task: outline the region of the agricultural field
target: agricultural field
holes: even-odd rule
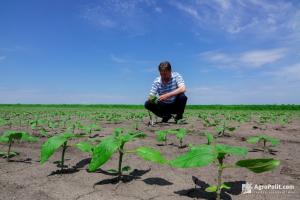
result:
[[[172,118],[169,123],[162,123],[140,106],[123,106],[35,105],[0,105],[0,199],[6,200],[11,199],[34,199],[45,200],[67,199],[90,200],[94,199],[129,200],[140,200],[218,199],[299,199],[300,195],[300,106],[188,106],[183,119],[176,124]],[[285,189],[262,189],[252,188],[251,193],[243,188],[246,184],[292,186]]]

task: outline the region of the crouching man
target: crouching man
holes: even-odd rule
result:
[[[175,122],[183,118],[183,114],[186,106],[187,98],[184,93],[186,89],[184,81],[181,75],[176,72],[172,72],[171,65],[169,62],[165,61],[160,63],[158,67],[159,72],[160,76],[155,79],[152,86],[148,99],[145,103],[145,108],[152,112],[157,116],[162,118],[162,122],[168,122],[172,115],[170,114],[176,114],[175,118]]]

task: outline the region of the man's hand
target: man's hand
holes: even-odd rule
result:
[[[165,93],[167,94],[164,94],[160,96],[159,95],[159,100],[162,101],[163,101],[171,97],[170,93]]]

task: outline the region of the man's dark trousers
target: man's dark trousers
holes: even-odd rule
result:
[[[159,117],[163,118],[163,120],[165,119],[166,121],[171,118],[171,114],[176,114],[175,120],[177,120],[182,119],[183,115],[187,100],[187,98],[184,93],[180,93],[182,94],[177,95],[175,100],[174,103],[165,103],[160,101],[156,104],[148,100],[145,103],[145,108],[152,112]]]

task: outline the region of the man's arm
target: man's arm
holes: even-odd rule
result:
[[[186,89],[185,85],[181,85],[183,86],[180,86],[175,90],[171,92],[164,94],[159,97],[159,100],[162,101],[167,99],[173,96],[175,96],[181,93],[183,93],[187,90]]]

